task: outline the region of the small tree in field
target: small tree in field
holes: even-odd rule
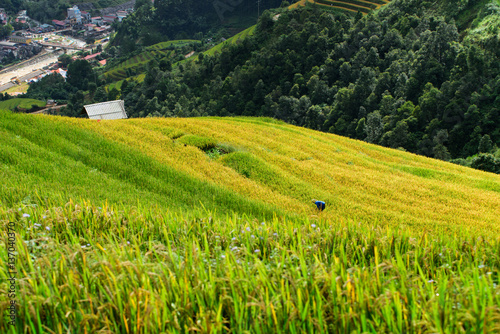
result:
[[[491,139],[489,135],[487,134],[481,138],[479,145],[478,150],[480,153],[489,153],[491,152],[493,148],[493,144]]]

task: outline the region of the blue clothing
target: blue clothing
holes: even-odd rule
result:
[[[317,206],[318,210],[323,211],[325,208],[325,202],[321,201],[316,201],[315,203]]]

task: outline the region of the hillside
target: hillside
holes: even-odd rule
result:
[[[163,42],[152,45],[148,47],[142,52],[135,55],[130,55],[127,60],[118,63],[117,59],[113,59],[113,62],[106,67],[106,71],[102,75],[105,80],[115,82],[123,80],[135,75],[146,72],[147,64],[154,59],[160,62],[163,58],[166,61],[175,62],[174,56],[175,57],[184,59],[184,55],[193,50],[194,46],[201,42],[194,40],[175,40],[173,41]],[[183,47],[188,48],[183,53]]]
[[[278,8],[283,0],[260,0],[256,2],[249,2],[241,0],[229,1],[217,1],[204,2],[189,0],[158,0],[153,3],[146,1],[136,2],[137,10],[124,20],[117,30],[117,34],[110,43],[132,51],[138,45],[147,46],[164,41],[176,39],[200,39],[204,36],[212,37],[219,35],[227,38],[255,24],[259,16],[265,9]]]
[[[278,329],[284,332],[419,332],[496,331],[500,314],[498,211],[500,203],[500,176],[320,132],[293,126],[267,118],[132,119],[116,121],[95,121],[40,115],[26,115],[0,111],[0,221],[5,225],[0,240],[6,243],[8,227],[15,230],[17,239],[9,245],[18,251],[12,255],[0,246],[0,277],[7,277],[7,258],[17,257],[15,298],[19,306],[15,326],[0,321],[1,333],[37,333],[50,330],[56,332],[93,333],[98,331],[148,333],[195,331],[218,333],[247,331],[268,333]],[[310,198],[322,199],[328,204],[324,212],[317,212]],[[9,304],[6,293],[0,296],[0,310],[5,313]],[[7,280],[1,280],[0,290],[7,291]]]
[[[334,219],[340,216],[344,219],[376,221],[437,229],[441,228],[462,230],[488,227],[497,230],[495,213],[499,198],[500,186],[498,176],[464,168],[450,164],[339,137],[269,121],[249,118],[223,119],[155,119],[97,123],[87,120],[45,117],[29,117],[4,113],[2,117],[3,139],[2,162],[11,168],[4,170],[6,180],[24,179],[20,188],[17,180],[2,196],[5,205],[11,205],[27,197],[53,198],[58,193],[50,193],[55,189],[68,189],[60,194],[66,198],[91,200],[95,203],[106,200],[117,205],[121,199],[128,205],[133,205],[137,195],[125,196],[141,191],[144,204],[163,204],[188,208],[202,203],[210,210],[233,210],[241,214],[249,211],[235,209],[244,207],[236,198],[249,202],[257,208],[264,207],[288,213],[308,216],[315,213],[309,201],[317,197],[329,202],[329,208],[322,214],[323,218]],[[232,152],[213,159],[196,147],[201,145],[206,151],[215,148],[218,143]],[[216,200],[198,190],[186,188],[189,182],[207,189],[207,194],[220,191],[223,197]],[[176,187],[160,177],[161,173],[183,181]],[[59,178],[68,166],[74,166],[74,174]],[[109,184],[114,184],[115,189],[105,186],[94,189],[93,184]],[[60,172],[47,174],[45,164]],[[56,167],[62,160],[67,167]],[[50,130],[53,134],[49,139],[45,136]],[[33,161],[22,165],[17,164],[21,161]],[[85,180],[91,174],[93,181]],[[32,190],[25,193],[28,184]]]
[[[358,139],[392,148],[402,148],[412,153],[465,164],[479,154],[493,154],[500,143],[498,93],[500,88],[497,37],[480,33],[495,28],[494,10],[483,3],[478,9],[477,4],[464,6],[450,17],[443,9],[451,4],[426,3],[421,6],[414,0],[395,0],[366,16],[348,15],[344,12],[323,10],[323,6],[311,6],[264,12],[257,25],[228,40],[170,71],[151,67],[141,82],[120,92],[131,117],[162,116],[166,117],[213,116],[265,116],[279,119],[288,123]]]
[[[11,98],[13,99],[3,100],[5,101],[0,101],[0,110],[8,110],[23,109],[27,110],[32,109],[33,106],[38,107],[44,107],[46,104],[46,102],[38,100],[33,99],[19,98]]]

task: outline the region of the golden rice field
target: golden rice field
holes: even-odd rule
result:
[[[24,115],[0,110],[0,243],[0,308],[2,333],[320,333],[491,333],[500,332],[500,218],[500,176],[312,130],[296,127],[268,118],[158,118],[98,121],[41,115]],[[9,259],[16,258],[16,316],[12,326],[8,317],[10,302]],[[319,213],[311,202],[312,197],[326,202],[326,209]]]
[[[499,176],[395,150],[390,150],[362,142],[270,121],[249,118],[231,119],[210,118],[200,119],[141,119],[99,123],[66,118],[59,121],[98,133],[108,139],[125,144],[144,153],[158,162],[168,165],[193,177],[220,185],[253,200],[263,202],[296,214],[309,216],[317,214],[309,201],[314,197],[328,202],[328,209],[320,215],[325,219],[348,218],[354,220],[373,220],[429,229],[466,230],[487,229],[500,233],[497,208],[500,204],[500,180]],[[194,146],[185,146],[179,143],[182,138],[170,139],[191,134],[200,136],[233,147],[238,151],[218,159],[209,159],[204,152]],[[226,162],[231,155],[236,155],[241,164],[248,164],[250,177],[241,174],[233,168],[227,166]]]

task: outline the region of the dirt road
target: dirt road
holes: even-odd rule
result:
[[[0,74],[0,85],[8,83],[14,76],[19,78],[28,74],[36,70],[42,69],[44,67],[54,62],[57,62],[58,55],[51,55],[51,56],[39,61],[37,61],[33,64],[24,66],[24,67],[13,70],[6,73]]]

